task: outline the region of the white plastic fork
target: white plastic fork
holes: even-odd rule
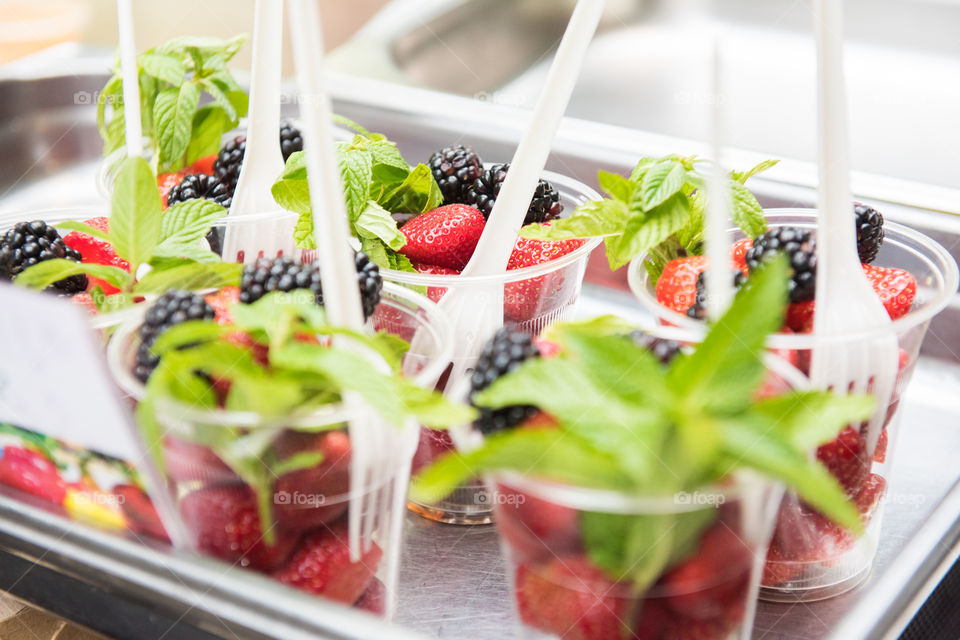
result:
[[[128,158],[141,156],[143,151],[142,140],[139,86],[134,27],[131,0],[117,0],[117,8],[120,54],[123,94],[125,134],[125,144]]]
[[[898,358],[898,347],[889,316],[867,279],[858,258],[850,189],[845,87],[843,69],[843,3],[836,0],[813,0],[818,57],[818,111],[819,221],[817,235],[817,301],[814,314],[814,334],[817,339],[812,358],[811,378],[815,387],[840,392],[872,393],[877,403],[867,431],[867,451],[872,453],[878,441],[895,382]],[[839,338],[863,333],[863,339]]]
[[[714,165],[708,178],[705,244],[708,263],[706,286],[706,308],[710,321],[717,321],[728,308],[734,296],[734,288],[730,276],[730,201],[726,173],[723,162],[723,127],[724,123],[723,96],[721,89],[721,52],[719,39],[714,38],[712,53],[711,82],[712,100],[708,100],[711,129],[711,141]]]
[[[249,113],[244,158],[227,220],[222,253],[225,259],[233,261],[242,255],[242,261],[251,262],[261,255],[268,257],[291,253],[294,249],[293,230],[275,218],[261,215],[254,221],[240,219],[245,216],[262,214],[279,209],[271,194],[271,185],[282,172],[284,164],[279,139],[283,20],[283,0],[257,0],[255,7]]]
[[[323,48],[318,11],[314,0],[290,0],[289,4],[297,80],[301,96],[301,110],[309,187],[321,270],[325,309],[332,324],[363,332],[364,319],[356,279],[355,264],[349,243],[350,235],[333,134],[331,102],[324,86]],[[349,544],[352,561],[358,561],[362,553],[370,549],[375,531],[390,528],[390,508],[397,502],[395,493],[401,490],[398,482],[389,482],[395,474],[393,463],[402,464],[403,452],[413,450],[403,437],[409,433],[394,429],[354,393],[344,393],[343,403],[352,417],[348,424],[351,446],[349,523]],[[367,353],[348,339],[337,339],[339,345]],[[395,559],[398,554],[391,552],[388,557]]]
[[[472,257],[462,272],[463,277],[496,274],[505,271],[530,202],[550,152],[551,146],[577,80],[587,50],[603,13],[604,0],[578,0],[552,63],[543,89],[531,116],[529,125],[514,154],[509,171]],[[484,343],[503,323],[503,286],[496,284],[486,287],[452,287],[439,302],[439,306],[450,318],[457,338],[450,379],[451,387],[465,374],[469,364],[475,361]],[[411,349],[415,354],[422,346],[415,335]]]

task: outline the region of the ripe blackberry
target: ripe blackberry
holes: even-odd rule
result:
[[[707,305],[706,303],[707,293],[705,280],[706,270],[698,275],[696,283],[696,295],[694,304],[689,307],[686,313],[687,316],[694,319],[705,320],[707,316]],[[733,270],[731,273],[733,284],[735,289],[739,289],[747,279],[739,270]]]
[[[816,262],[815,239],[809,230],[786,226],[772,229],[754,239],[753,244],[746,254],[746,263],[751,273],[779,253],[786,253],[789,259],[791,279],[789,285],[789,298],[792,303],[805,302],[815,298]]]
[[[223,183],[232,198],[236,188],[245,152],[246,138],[242,134],[227,142],[220,150],[214,163],[214,176]]]
[[[261,258],[244,268],[241,281],[240,302],[248,304],[253,303],[272,291],[291,291],[297,289],[307,289],[313,292],[316,304],[323,305],[322,283],[319,266],[315,263],[304,264],[285,257]],[[370,260],[366,254],[358,252],[355,257],[359,286],[365,319],[372,315],[380,301],[382,286],[382,279],[377,265]]]
[[[672,340],[658,338],[640,330],[635,330],[628,335],[636,345],[646,349],[652,353],[662,364],[667,365],[681,352],[681,348],[680,344]]]
[[[429,160],[428,164],[438,185],[444,197],[444,204],[465,203],[466,192],[483,173],[482,163],[479,157],[472,148],[460,145],[446,147],[432,154]]]
[[[0,278],[11,280],[27,268],[41,262],[58,258],[68,259],[80,263],[82,259],[80,253],[65,244],[57,229],[39,220],[28,222],[20,222],[6,232],[0,239]],[[88,283],[86,275],[79,274],[56,282],[49,288],[56,292],[71,295],[85,291]]]
[[[205,199],[210,200],[228,209],[232,203],[232,191],[227,189],[226,185],[213,175],[199,173],[185,176],[179,184],[170,189],[167,196],[167,205],[170,206],[193,199]]]
[[[134,375],[145,383],[159,362],[159,358],[150,351],[157,338],[166,330],[176,325],[192,320],[214,320],[215,310],[205,300],[202,295],[183,290],[171,289],[158,298],[147,311],[139,331],[140,345],[137,351]]]
[[[288,121],[282,121],[280,129],[280,143],[282,155],[285,163],[293,153],[303,150],[303,140],[301,131]]]
[[[875,259],[884,240],[884,219],[881,213],[872,207],[859,203],[854,203],[854,210],[856,221],[857,249],[861,263],[869,264]]]
[[[474,182],[465,195],[465,203],[474,206],[480,210],[487,219],[492,211],[497,197],[511,165],[507,164],[495,164],[485,171]],[[539,223],[555,219],[562,213],[563,207],[559,200],[559,194],[549,182],[541,179],[537,187],[528,209],[524,224]]]
[[[474,368],[471,378],[471,402],[474,394],[488,387],[500,377],[514,370],[522,363],[531,358],[540,357],[539,349],[528,334],[501,328],[485,345]],[[479,407],[480,415],[474,424],[483,434],[490,434],[516,426],[536,414],[538,408],[528,405],[517,405],[494,410]]]

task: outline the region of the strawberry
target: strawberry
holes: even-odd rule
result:
[[[170,190],[179,184],[182,180],[189,173],[186,169],[181,171],[173,173],[164,173],[157,176],[157,181],[159,193],[161,198],[163,210],[167,208],[167,197]]]
[[[64,243],[80,253],[83,263],[114,266],[130,271],[130,263],[118,256],[111,243],[80,232],[74,231],[64,236]],[[118,293],[119,289],[98,278],[89,277],[88,289],[92,290],[99,285],[106,295]],[[105,233],[109,233],[109,219],[105,217],[95,217],[84,222],[84,223]]]
[[[792,332],[799,333],[810,333],[813,329],[815,300],[810,300],[805,302],[795,303],[790,303],[787,308],[785,320],[785,324]]]
[[[804,564],[788,554],[783,552],[776,539],[769,546],[761,580],[761,584],[768,586],[776,586],[790,582],[801,576],[804,571]]]
[[[430,264],[420,263],[413,263],[414,269],[419,273],[430,275],[453,276],[460,275],[460,270]],[[440,287],[432,286],[427,288],[427,297],[434,302],[438,302],[446,292],[447,287]]]
[[[366,611],[375,615],[382,616],[386,614],[386,587],[383,582],[374,577],[367,588],[353,606],[358,609]]]
[[[864,525],[868,523],[877,507],[885,495],[886,485],[886,480],[881,476],[877,474],[871,474],[856,497],[855,504],[864,521]]]
[[[67,485],[60,475],[57,466],[44,455],[31,450],[15,446],[7,446],[2,448],[2,458],[0,458],[0,483],[39,498],[58,504],[62,504],[67,494]]]
[[[199,481],[207,484],[220,483],[232,483],[237,481],[238,477],[212,450],[205,446],[187,441],[174,436],[166,436],[163,441],[164,451],[164,458],[167,474],[176,482],[190,483]]]
[[[752,247],[753,241],[751,238],[746,238],[736,242],[731,248],[731,259],[734,264],[745,276],[749,276],[749,270],[746,264],[746,252]]]
[[[695,553],[678,564],[663,576],[660,583],[668,594],[667,601],[673,612],[686,617],[701,620],[726,617],[743,605],[747,596],[753,554],[738,534],[723,522],[711,526],[704,534]]]
[[[84,292],[73,295],[69,298],[71,302],[81,307],[90,314],[96,315],[99,312],[90,293]]]
[[[534,336],[533,341],[539,350],[542,358],[549,358],[553,357],[559,353],[561,349],[560,345],[541,336]]]
[[[189,174],[199,174],[201,173],[210,175],[214,174],[213,166],[217,158],[217,154],[212,154],[198,159],[191,164],[186,171]]]
[[[820,446],[817,451],[817,457],[837,479],[851,497],[857,494],[870,473],[871,457],[866,450],[866,443],[861,434],[859,426],[848,425],[840,433],[837,438],[832,441]]]
[[[269,570],[282,564],[290,554],[297,542],[297,536],[276,524],[273,529],[274,543],[270,545],[265,541],[258,513],[256,497],[250,486],[237,484],[221,486],[208,486],[188,493],[181,500],[180,509],[185,525],[194,534],[196,548],[224,560],[262,571]]]
[[[736,623],[731,623],[724,620],[696,620],[674,617],[667,623],[660,640],[725,640],[730,637],[731,632],[736,628]]]
[[[233,319],[230,310],[231,306],[239,302],[240,291],[239,287],[231,286],[222,288],[216,292],[206,296],[205,300],[215,311],[215,321],[222,326],[232,323]]]
[[[666,605],[663,598],[648,598],[642,602],[634,624],[633,634],[636,640],[659,640],[669,622],[675,615]]]
[[[863,265],[864,272],[892,320],[900,318],[911,310],[917,289],[916,281],[912,274],[901,269],[879,267],[872,265]]]
[[[611,580],[600,570],[580,555],[555,557],[541,565],[519,565],[516,570],[515,590],[519,617],[527,625],[556,635],[565,640],[627,639],[634,635],[626,626],[632,601],[623,593],[625,589]]]
[[[684,315],[696,300],[696,284],[697,278],[707,267],[706,257],[696,256],[675,259],[666,264],[662,273],[656,285],[655,291],[658,302],[662,305]]]
[[[113,491],[117,496],[121,507],[130,529],[136,533],[149,535],[164,540],[169,540],[166,532],[154,506],[143,490],[136,486],[127,484],[114,486]]]
[[[436,459],[442,455],[455,449],[453,442],[447,430],[435,430],[425,427],[421,427],[418,446],[412,462],[412,472],[416,473],[423,468],[427,467]]]
[[[307,535],[300,546],[287,563],[272,573],[274,578],[288,585],[349,605],[355,603],[371,583],[383,553],[375,543],[355,564],[350,562],[346,525],[341,524],[334,528],[321,528]]]
[[[274,491],[275,496],[284,496],[285,500],[275,500],[274,515],[280,525],[292,530],[301,531],[334,521],[346,511],[349,502],[345,498],[350,486],[349,465],[351,457],[350,437],[342,431],[330,431],[323,433],[311,433],[293,432],[282,434],[274,446],[277,457],[281,461],[299,453],[317,451],[323,453],[323,461],[317,466],[285,473],[276,480]]]
[[[877,463],[884,463],[886,460],[886,456],[888,445],[888,440],[889,438],[887,429],[885,427],[879,435],[873,456],[873,461]]]
[[[566,287],[567,280],[561,270],[544,275],[508,283],[504,288],[504,310],[506,319],[518,323],[530,320],[546,312],[562,306],[573,294],[572,287]],[[579,249],[585,242],[581,239],[574,239],[559,241],[545,241],[523,238],[518,238],[508,262],[507,270],[517,270],[550,262]],[[571,279],[570,284],[576,285]]]
[[[478,209],[462,204],[450,204],[419,215],[403,225],[400,230],[407,240],[400,252],[412,261],[454,269],[463,269],[472,256],[482,233],[485,222],[483,215]]]
[[[580,551],[582,546],[579,531],[579,518],[575,510],[512,489],[502,484],[498,486],[498,498],[496,502],[496,521],[502,537],[509,545],[516,561],[522,563]]]

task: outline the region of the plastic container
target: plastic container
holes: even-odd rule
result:
[[[888,221],[885,225],[886,238],[874,263],[878,266],[905,269],[916,278],[917,291],[912,311],[892,323],[900,348],[900,369],[890,405],[877,409],[886,413],[884,430],[874,450],[869,451],[857,427],[850,426],[836,441],[818,449],[818,456],[840,470],[851,499],[858,503],[866,528],[865,534],[859,538],[834,526],[801,502],[795,494],[788,493],[782,503],[763,578],[762,598],[775,601],[817,600],[841,594],[860,584],[868,574],[877,548],[884,498],[899,418],[899,400],[909,381],[931,318],[943,309],[958,288],[958,272],[956,262],[942,246],[918,232]],[[640,257],[631,263],[629,273],[631,289],[657,322],[685,328],[702,328],[702,323],[659,305]],[[872,334],[846,335],[819,339],[810,334],[775,334],[768,339],[768,347],[790,358],[803,370],[807,370],[814,345],[837,344],[870,338]],[[773,209],[766,212],[770,226],[793,226],[816,230],[816,211],[807,209]],[[744,237],[740,230],[733,230],[737,239]]]
[[[345,554],[350,493],[350,438],[343,424],[354,416],[339,404],[271,421],[251,412],[196,409],[174,401],[157,402],[155,415],[164,430],[165,476],[186,530],[196,549],[232,563],[269,574],[291,585],[290,574],[283,567],[295,563],[312,545],[327,544]],[[321,596],[389,617],[394,607],[404,511],[390,508],[387,521],[377,523],[373,545],[356,563],[343,558],[335,575],[325,577]],[[247,435],[264,432],[279,460],[305,451],[323,451],[324,459],[318,465],[279,475],[272,488],[273,545],[265,543],[252,489],[207,446],[226,430],[236,430]],[[421,330],[428,336],[420,353],[408,355],[405,366],[417,384],[431,389],[452,350],[447,320],[431,302],[407,290],[387,285],[372,323]],[[143,398],[145,386],[132,375],[143,311],[120,327],[108,346],[109,368],[122,389],[135,400]],[[413,421],[406,426],[408,448],[372,463],[391,470],[385,481],[401,505],[406,491],[417,426]],[[302,587],[312,576],[300,570],[292,585]],[[230,529],[232,538],[224,538],[224,527]]]
[[[504,325],[536,335],[555,322],[570,318],[580,295],[588,258],[601,241],[592,237],[576,250],[551,262],[491,276],[448,276],[401,272],[385,269],[381,271],[385,280],[425,291],[430,299],[438,302],[450,287],[477,291],[477,304],[483,304],[492,284],[504,292]],[[429,505],[409,502],[410,509],[430,519],[451,524],[486,524],[492,522],[492,506],[483,483],[477,480],[469,483],[440,503]],[[570,215],[579,205],[602,198],[593,189],[571,178],[551,172],[543,172],[543,178],[553,184],[559,192],[565,215]],[[414,460],[414,470],[424,467],[441,454],[452,449],[453,445],[447,433],[423,428],[417,453]]]

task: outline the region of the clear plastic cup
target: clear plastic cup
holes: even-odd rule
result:
[[[344,424],[355,417],[347,408],[337,404],[283,418],[266,419],[253,412],[196,409],[172,400],[157,403],[155,416],[163,429],[164,473],[184,525],[196,549],[232,563],[272,575],[283,582],[309,591],[312,575],[288,570],[314,545],[329,545],[343,553],[347,543],[347,514],[351,497],[350,482],[351,442]],[[345,561],[334,576],[328,576],[318,595],[387,616],[395,604],[403,511],[390,508],[386,522],[377,522],[373,546],[356,562]],[[273,544],[265,542],[252,489],[209,446],[226,430],[245,434],[267,432],[271,449],[280,461],[302,452],[321,451],[325,456],[318,465],[279,475],[272,487]],[[387,285],[373,320],[374,324],[407,328],[423,331],[428,337],[420,353],[406,356],[405,368],[417,384],[432,389],[452,350],[448,321],[431,302],[406,289]],[[139,342],[137,334],[144,312],[141,308],[137,317],[121,325],[108,345],[108,363],[117,383],[134,401],[144,398],[145,386],[132,374]],[[387,457],[372,463],[390,471],[385,481],[398,498],[405,494],[409,476],[409,458],[392,450]],[[418,425],[410,421],[407,441],[412,443]]]
[[[866,530],[860,538],[834,526],[818,513],[809,508],[794,494],[788,492],[782,503],[763,578],[762,598],[777,601],[817,600],[841,594],[859,585],[868,575],[877,547],[885,493],[899,419],[899,401],[909,381],[931,319],[944,308],[958,288],[958,268],[952,256],[939,244],[919,232],[888,221],[885,225],[885,240],[873,265],[909,270],[918,283],[916,297],[910,312],[892,323],[891,330],[877,330],[878,336],[892,330],[896,335],[900,350],[900,368],[891,402],[877,410],[885,413],[884,429],[874,450],[868,450],[860,427],[851,426],[834,441],[817,450],[818,456],[838,470],[848,494],[860,509]],[[808,370],[813,348],[869,339],[871,334],[856,334],[817,338],[810,334],[775,334],[768,339],[768,347],[789,358],[803,370]],[[635,295],[658,323],[690,329],[703,328],[701,323],[659,304],[640,257],[629,266],[630,286]],[[766,212],[770,226],[793,226],[816,230],[816,211],[805,209],[773,209]],[[733,230],[737,240],[745,236],[738,230]]]
[[[502,546],[507,561],[521,637],[536,640],[575,638],[583,640],[607,640],[613,638],[686,638],[749,639],[752,626],[761,569],[781,489],[774,483],[746,474],[726,485],[662,496],[642,496],[561,485],[509,474],[488,478],[494,493],[495,513]],[[631,581],[615,579],[596,564],[585,547],[581,523],[588,517],[624,518],[624,530],[664,531],[667,538],[681,531],[693,531],[690,546],[678,554],[676,548],[665,547],[677,557],[653,574],[650,585],[639,590]],[[658,534],[652,541],[661,544],[665,539]]]
[[[477,304],[484,304],[492,285],[503,290],[505,326],[535,335],[555,322],[570,318],[580,295],[587,262],[591,253],[601,242],[592,237],[576,250],[551,262],[491,276],[462,276],[434,275],[387,270],[380,270],[385,280],[424,291],[431,300],[439,301],[450,288],[476,292]],[[480,480],[466,483],[462,488],[439,503],[431,505],[409,502],[410,509],[432,520],[454,524],[486,524],[492,522],[492,509],[486,489]],[[565,215],[570,215],[579,205],[602,198],[594,189],[571,178],[551,172],[543,172],[543,178],[552,183],[559,193]],[[414,460],[414,470],[424,467],[441,454],[454,448],[447,432],[430,430],[424,427],[421,432],[420,445]]]

